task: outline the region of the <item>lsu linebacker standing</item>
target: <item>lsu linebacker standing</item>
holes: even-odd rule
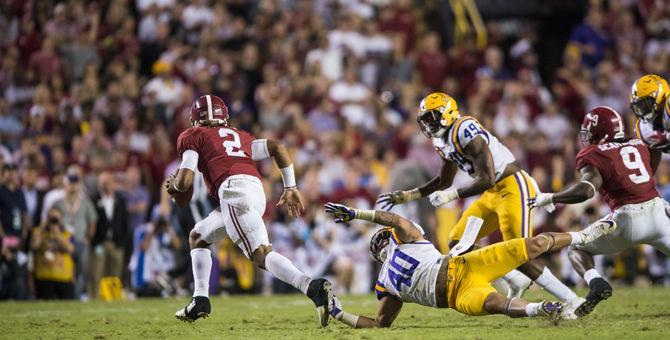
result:
[[[468,217],[475,216],[485,220],[476,239],[483,237],[500,228],[504,240],[532,237],[530,208],[525,204],[527,199],[535,196],[534,180],[519,166],[510,150],[473,118],[468,116],[461,116],[456,101],[447,94],[438,92],[427,95],[421,102],[417,121],[425,136],[432,139],[433,145],[443,160],[440,173],[422,186],[414,189],[381,194],[377,202],[383,210],[398,204],[428,196],[433,206],[440,207],[454,200],[478,195],[482,195],[465,210],[450,235],[450,247],[456,244],[463,235]],[[549,292],[569,304],[565,307],[570,315],[585,300],[579,297],[554,276],[549,269],[532,259],[518,268],[521,271]],[[459,168],[475,180],[468,186],[441,191],[450,187]],[[509,296],[520,296],[528,286],[520,287],[515,281],[521,274],[513,270],[504,277],[516,291],[511,291]]]
[[[491,286],[491,281],[511,270],[544,253],[557,250],[567,246],[588,244],[616,230],[616,224],[599,221],[579,232],[561,233],[543,233],[533,237],[512,239],[469,252],[465,255],[451,254],[446,256],[440,253],[431,242],[427,241],[420,226],[393,213],[382,211],[357,209],[334,203],[326,203],[325,210],[339,223],[357,219],[373,222],[387,227],[378,230],[371,239],[370,248],[373,257],[382,264],[375,287],[379,304],[376,317],[372,318],[345,312],[337,298],[333,297],[328,309],[332,317],[354,328],[390,327],[401,310],[403,303],[416,303],[427,307],[450,308],[467,315],[480,316],[491,314],[503,314],[513,317],[546,316],[560,318],[565,318],[565,303],[546,301],[532,303],[517,297],[508,298],[501,295]],[[469,228],[482,222],[480,218],[470,217],[467,223]]]
[[[635,126],[635,136],[642,141],[652,149],[668,152],[670,147],[670,105],[667,98],[670,94],[670,89],[666,80],[658,75],[652,74],[648,74],[639,78],[632,86],[630,96],[630,108],[637,118]]]

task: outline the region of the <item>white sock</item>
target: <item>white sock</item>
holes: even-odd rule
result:
[[[592,279],[596,278],[600,278],[601,276],[597,270],[593,268],[588,270],[584,273],[583,277],[587,284],[588,285],[591,281]]]
[[[570,245],[577,245],[582,243],[583,242],[583,238],[581,233],[579,232],[569,232],[569,233],[571,236],[571,241]]]
[[[519,288],[520,288],[530,283],[530,279],[525,275],[518,270],[514,269],[503,276],[503,279],[507,281],[510,284],[512,284]]]
[[[538,315],[539,313],[539,308],[541,307],[541,303],[528,303],[528,304],[525,309],[526,313],[528,317],[533,317]]]
[[[265,262],[265,268],[275,277],[289,284],[298,289],[304,294],[306,294],[311,279],[294,266],[292,262],[282,255],[274,251],[272,251],[266,255]]]
[[[192,259],[192,268],[194,280],[194,288],[193,297],[200,296],[209,297],[209,282],[212,265],[211,253],[209,249],[203,248],[196,248],[191,250],[190,254]]]
[[[539,285],[552,294],[561,300],[566,302],[571,300],[577,298],[577,295],[559,280],[554,275],[546,266],[543,271],[539,277],[534,281]]]

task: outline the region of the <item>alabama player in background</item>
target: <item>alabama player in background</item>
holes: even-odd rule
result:
[[[670,105],[667,100],[670,92],[667,81],[663,78],[654,74],[647,74],[635,81],[631,88],[630,99],[630,108],[637,118],[635,126],[635,136],[646,144],[651,148],[661,150],[667,152],[670,145]]]
[[[522,169],[509,149],[477,122],[473,117],[461,116],[456,101],[446,93],[431,93],[422,100],[419,110],[418,123],[423,133],[432,140],[434,147],[443,159],[442,167],[438,175],[423,186],[405,191],[396,191],[380,195],[378,203],[383,209],[402,203],[428,196],[433,206],[440,207],[456,199],[480,195],[463,213],[450,235],[450,247],[456,244],[463,235],[468,217],[475,216],[485,220],[476,239],[484,237],[497,229],[501,231],[504,240],[532,237],[531,211],[526,205],[527,198],[535,197],[534,180]],[[539,262],[530,260],[518,269],[546,290],[568,304],[566,307],[568,315],[584,301],[555,277],[551,271]],[[520,296],[530,283],[522,274],[515,270],[503,276],[511,288],[509,296]],[[450,187],[459,168],[475,180],[468,186],[441,191]],[[526,285],[517,283],[520,278],[527,281]],[[482,301],[487,296],[479,296]]]
[[[182,132],[178,138],[177,149],[182,161],[177,174],[168,179],[167,190],[182,205],[191,198],[182,199],[191,190],[196,169],[202,173],[210,195],[219,199],[220,209],[215,210],[206,218],[195,225],[189,236],[195,289],[190,303],[175,314],[178,319],[189,322],[209,316],[211,309],[208,294],[212,260],[209,245],[227,236],[259,267],[268,271],[277,278],[295,287],[308,296],[316,304],[321,326],[329,324],[327,307],[332,295],[330,283],[324,279],[311,279],[295,267],[289,259],[273,251],[268,238],[266,227],[262,218],[266,207],[266,200],[259,174],[254,162],[272,157],[280,169],[284,186],[284,191],[277,206],[286,206],[290,216],[298,216],[303,208],[301,196],[297,188],[292,164],[286,148],[274,140],[258,139],[244,131],[227,125],[228,109],[221,98],[211,95],[205,95],[198,98],[192,105],[190,114],[192,127]]]
[[[369,245],[373,258],[382,264],[375,287],[379,304],[376,319],[345,312],[336,297],[329,306],[332,317],[352,327],[358,328],[389,327],[398,315],[404,303],[415,303],[425,306],[439,308],[451,308],[466,315],[477,316],[492,314],[503,314],[513,317],[547,316],[565,319],[564,303],[547,301],[532,303],[517,297],[504,297],[494,289],[490,282],[511,270],[544,253],[557,250],[567,246],[589,243],[617,229],[615,224],[597,222],[579,232],[561,233],[543,233],[534,237],[513,239],[487,246],[463,255],[455,254],[443,255],[424,236],[423,229],[418,225],[396,214],[384,211],[361,210],[334,203],[326,203],[325,210],[339,223],[357,219],[370,221],[385,226],[374,234]],[[480,218],[470,217],[467,223],[469,229],[482,222]]]
[[[576,158],[576,167],[580,175],[580,180],[559,193],[541,193],[528,203],[534,207],[557,203],[569,204],[582,202],[594,196],[597,191],[601,193],[611,209],[612,213],[604,217],[602,221],[615,221],[618,225],[617,230],[610,234],[591,243],[578,246],[570,250],[570,259],[574,268],[587,282],[589,290],[586,300],[575,312],[579,317],[590,313],[599,302],[611,296],[613,287],[594,269],[593,255],[616,253],[638,244],[648,244],[670,256],[670,219],[667,214],[667,203],[659,197],[653,176],[658,164],[659,150],[650,150],[640,139],[625,139],[622,119],[616,111],[608,107],[596,107],[585,116],[581,129],[582,141],[588,145],[579,152]]]

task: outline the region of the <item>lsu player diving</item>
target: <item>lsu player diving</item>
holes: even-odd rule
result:
[[[432,139],[433,145],[443,160],[440,173],[422,186],[414,189],[381,194],[377,202],[381,208],[387,210],[395,205],[428,196],[433,206],[440,207],[454,200],[478,195],[482,195],[465,210],[450,235],[450,249],[462,238],[468,217],[473,216],[483,219],[484,223],[478,235],[477,240],[500,228],[504,240],[532,237],[531,210],[525,205],[526,199],[536,196],[535,182],[526,172],[521,169],[510,150],[488,131],[475,119],[469,116],[461,116],[457,103],[451,96],[440,92],[427,95],[421,102],[417,121],[425,136]],[[563,301],[568,303],[565,309],[576,318],[572,312],[585,301],[579,297],[554,276],[550,270],[536,261],[523,262],[519,269],[539,285]],[[510,296],[521,296],[530,283],[517,271],[512,271],[503,277],[510,285]],[[473,183],[461,188],[453,188],[443,191],[451,186],[455,175],[459,168],[474,179]],[[520,277],[526,280],[526,284],[518,283]]]
[[[357,209],[334,203],[326,203],[325,210],[339,223],[356,219],[370,221],[387,227],[378,230],[371,239],[370,248],[373,257],[382,264],[375,288],[379,302],[377,316],[373,318],[345,312],[339,300],[334,296],[328,308],[332,317],[352,327],[358,328],[389,327],[397,317],[404,303],[415,303],[429,307],[454,309],[461,313],[473,316],[493,314],[503,314],[514,317],[548,316],[554,318],[564,318],[565,303],[546,301],[532,303],[517,297],[503,297],[492,287],[491,281],[546,252],[557,250],[570,245],[581,245],[589,243],[616,230],[616,223],[597,222],[579,232],[561,233],[543,233],[533,237],[511,239],[460,255],[456,254],[442,255],[432,243],[426,240],[420,226],[394,213],[383,211]],[[467,223],[469,229],[483,220],[472,216]]]
[[[670,94],[670,89],[666,80],[658,75],[652,74],[647,74],[635,81],[631,88],[630,99],[630,106],[632,111],[638,119],[635,125],[635,136],[642,141],[652,149],[670,152],[670,105],[667,98]]]

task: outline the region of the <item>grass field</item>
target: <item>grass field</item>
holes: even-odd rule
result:
[[[428,339],[432,338],[485,339],[602,339],[609,338],[632,339],[670,339],[670,289],[657,288],[643,289],[620,288],[590,316],[581,320],[556,323],[543,319],[510,319],[502,316],[468,317],[449,310],[439,310],[407,304],[391,329],[358,330],[349,328],[332,319],[329,328],[321,329],[317,323],[312,303],[302,296],[241,296],[216,298],[212,299],[213,313],[210,318],[186,325],[173,317],[174,310],[187,304],[188,299],[145,299],[136,301],[108,303],[102,302],[81,303],[77,302],[8,302],[0,304],[5,315],[0,321],[0,339],[69,339],[73,338],[96,339],[136,339],[163,338],[186,339],[194,338],[243,339],[329,338],[338,339]],[[370,296],[346,296],[341,299],[346,311],[373,316],[376,309],[376,298]],[[540,299],[548,297],[542,291],[533,291],[528,294],[528,299]]]

